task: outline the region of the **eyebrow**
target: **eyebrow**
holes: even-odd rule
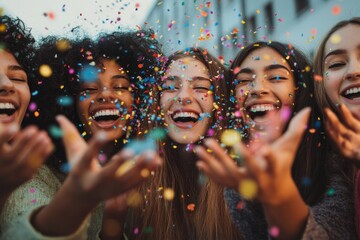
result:
[[[124,75],[115,75],[110,78],[114,80],[115,79],[125,79],[129,81],[130,83],[130,80],[128,76]]]
[[[8,65],[8,70],[15,71],[22,71],[26,73],[25,69],[22,67],[18,65],[10,65],[9,67]]]
[[[339,55],[347,53],[347,50],[343,49],[336,49],[336,50],[329,52],[323,59],[323,61],[330,56],[335,55]],[[359,50],[360,50],[360,43],[356,48]]]
[[[265,71],[267,71],[279,69],[284,69],[289,72],[291,71],[285,66],[280,64],[272,64],[270,65],[265,67]],[[252,74],[255,72],[252,69],[248,68],[244,68],[240,70],[235,76],[235,78],[240,74],[244,74],[242,73],[248,74]]]

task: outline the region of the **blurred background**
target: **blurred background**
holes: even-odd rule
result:
[[[164,46],[165,54],[170,54],[176,50],[194,46],[203,46],[227,65],[240,49],[244,45],[257,40],[267,41],[272,40],[282,41],[298,47],[312,57],[323,35],[338,21],[360,15],[360,0],[215,0],[211,1],[201,0],[124,0],[78,0],[74,1],[66,0],[0,0],[1,13],[20,17],[29,26],[33,29],[33,34],[38,38],[51,34],[67,36],[74,27],[81,26],[91,35],[95,35],[102,31],[120,31],[124,30],[150,28],[154,30],[158,39]]]

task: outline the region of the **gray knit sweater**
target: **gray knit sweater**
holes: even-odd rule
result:
[[[334,174],[330,179],[329,184],[327,187],[328,190],[320,200],[313,206],[309,206],[310,212],[302,239],[356,239],[356,235],[354,221],[354,212],[353,195],[352,191],[347,185],[344,179],[339,174]],[[235,190],[227,189],[225,191],[225,196],[228,208],[233,220],[245,239],[270,239],[268,228],[262,208],[261,203],[244,201]],[[246,204],[240,208],[238,205],[239,202]]]

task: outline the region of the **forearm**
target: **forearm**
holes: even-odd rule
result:
[[[45,235],[50,236],[64,236],[69,235],[75,232],[80,226],[84,221],[88,215],[91,211],[96,205],[85,201],[80,201],[78,197],[72,192],[69,181],[65,181],[64,185],[61,188],[50,203],[39,211],[38,213],[34,215],[31,221],[35,229]]]
[[[265,214],[269,227],[277,227],[279,231],[278,239],[300,239],[304,231],[309,213],[308,207],[302,199],[294,183],[294,185],[289,189],[289,194],[287,198],[283,201],[276,204],[269,204],[271,205],[263,204]]]

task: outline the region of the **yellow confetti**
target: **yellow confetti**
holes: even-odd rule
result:
[[[145,168],[146,169],[142,169],[140,172],[140,174],[143,178],[147,178],[150,174],[150,171],[149,170]]]
[[[244,24],[246,23],[245,20],[242,20],[241,23]]]
[[[169,188],[166,188],[164,191],[163,195],[165,200],[170,201],[174,199],[174,197],[175,193],[174,193],[173,189]]]
[[[221,136],[221,142],[227,146],[232,146],[241,141],[241,136],[239,132],[235,130],[229,129],[227,130],[225,130]]]
[[[125,161],[122,165],[121,164],[117,170],[116,169],[115,175],[119,177],[120,176],[124,175],[127,172],[133,167],[134,163],[132,160],[127,160],[129,161]]]
[[[256,182],[250,179],[245,179],[241,181],[239,185],[239,192],[244,198],[248,199],[252,199],[256,197],[258,190],[258,188]]]
[[[0,32],[5,32],[7,28],[5,24],[0,24]]]
[[[256,11],[256,14],[260,14],[260,10],[258,8]]]
[[[306,66],[305,69],[306,72],[308,72],[312,69],[311,68],[310,66]]]
[[[342,40],[340,35],[336,34],[333,34],[330,38],[330,42],[333,44],[337,44],[341,42],[341,40]]]
[[[64,52],[70,49],[71,45],[70,47],[70,42],[66,39],[61,39],[56,42],[56,46],[59,51]]]
[[[44,64],[40,66],[39,71],[39,72],[41,75],[42,76],[47,78],[51,76],[52,74],[52,70],[49,65]]]
[[[141,197],[139,193],[134,191],[132,192],[130,192],[127,198],[127,204],[131,207],[135,207],[140,205],[141,201]]]

